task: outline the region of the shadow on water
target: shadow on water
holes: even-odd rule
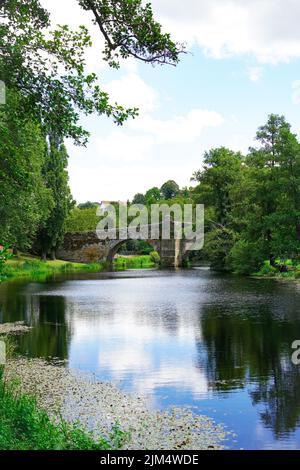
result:
[[[257,280],[215,275],[205,269],[174,272],[149,271],[76,275],[64,276],[45,283],[10,283],[0,286],[0,322],[4,323],[23,320],[34,328],[30,332],[17,337],[19,352],[32,357],[68,359],[68,367],[92,371],[101,380],[113,380],[124,389],[148,395],[152,406],[163,408],[173,404],[191,406],[225,424],[239,434],[236,447],[253,448],[300,448],[300,369],[291,363],[292,342],[300,337],[300,288],[295,284],[285,284],[270,280]]]

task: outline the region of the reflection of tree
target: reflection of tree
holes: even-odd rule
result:
[[[10,282],[12,283],[7,283],[0,286],[0,323],[6,323],[20,321],[26,321],[26,300],[23,296],[19,295],[20,291],[22,287],[22,284],[17,282]]]
[[[286,365],[280,365],[280,368],[276,371],[277,377],[272,377],[265,383],[258,383],[256,389],[250,393],[254,404],[263,404],[265,407],[264,411],[260,412],[261,419],[266,426],[271,428],[277,437],[281,436],[296,429],[300,422],[300,377],[299,370],[287,359]]]
[[[20,337],[19,341],[20,351],[25,354],[27,354],[31,357],[42,357],[46,358],[51,357],[55,357],[61,359],[66,359],[68,356],[68,346],[70,339],[70,334],[65,319],[65,301],[64,297],[54,296],[39,296],[39,315],[38,322],[29,333]]]
[[[275,316],[267,305],[263,304],[258,306],[256,312],[244,306],[225,307],[221,306],[203,306],[203,313],[201,321],[203,340],[208,353],[207,368],[208,378],[212,388],[220,392],[245,386],[247,381],[255,384],[255,389],[250,392],[254,405],[264,405],[265,409],[261,414],[261,418],[265,425],[271,428],[276,435],[294,430],[300,418],[300,377],[299,370],[291,364],[291,345],[295,338],[300,337],[300,325],[296,318],[289,319]]]
[[[32,357],[56,357],[60,359],[66,359],[68,356],[68,345],[70,341],[70,334],[68,326],[65,319],[65,301],[64,297],[54,296],[41,296],[31,295],[26,288],[23,293],[21,283],[9,283],[0,288],[0,322],[5,323],[19,321],[23,321],[34,327],[30,332],[16,337],[19,351]]]

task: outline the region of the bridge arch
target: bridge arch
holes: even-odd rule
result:
[[[110,243],[110,244],[106,258],[106,261],[109,266],[113,266],[113,260],[118,251],[119,251],[120,247],[130,240],[133,240],[131,239],[126,239],[124,240],[116,240]],[[158,252],[161,257],[161,255],[158,242],[157,241],[151,240],[142,240],[144,241],[153,247],[153,250]]]

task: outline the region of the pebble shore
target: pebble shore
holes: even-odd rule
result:
[[[6,380],[16,382],[20,390],[24,393],[36,396],[39,406],[46,410],[53,417],[62,416],[67,422],[79,422],[83,428],[93,433],[96,440],[99,435],[108,435],[114,425],[118,425],[128,436],[123,448],[130,450],[187,450],[223,449],[230,434],[222,425],[216,424],[211,418],[195,415],[189,408],[175,408],[162,412],[149,409],[145,398],[124,393],[113,385],[109,383],[96,381],[92,376],[70,371],[61,363],[53,364],[40,359],[15,358],[9,360],[5,368]]]
[[[16,322],[14,323],[10,323],[0,324],[0,335],[4,334],[4,335],[8,334],[23,333],[28,331],[32,328],[30,327],[25,325],[24,322]]]

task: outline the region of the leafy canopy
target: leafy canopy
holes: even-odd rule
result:
[[[53,31],[49,31],[50,23],[49,13],[43,8],[38,0],[1,0],[0,5],[0,45],[1,49],[0,62],[0,79],[4,81],[8,88],[13,88],[19,91],[22,95],[24,115],[33,114],[43,125],[46,135],[50,130],[63,138],[70,137],[78,144],[85,144],[89,133],[79,125],[80,112],[87,115],[94,113],[110,117],[120,126],[128,117],[134,117],[138,114],[135,108],[126,109],[117,104],[111,104],[108,95],[101,89],[96,73],[86,73],[85,53],[92,43],[87,25],[81,25],[78,31],[73,31],[66,25],[62,25]],[[150,3],[143,7],[141,0],[110,1],[106,0],[75,0],[85,11],[90,11],[105,41],[103,56],[110,66],[119,68],[119,58],[134,57],[150,64],[176,64],[179,60],[179,55],[183,48],[173,42],[168,34],[163,34],[160,25],[154,20]]]

